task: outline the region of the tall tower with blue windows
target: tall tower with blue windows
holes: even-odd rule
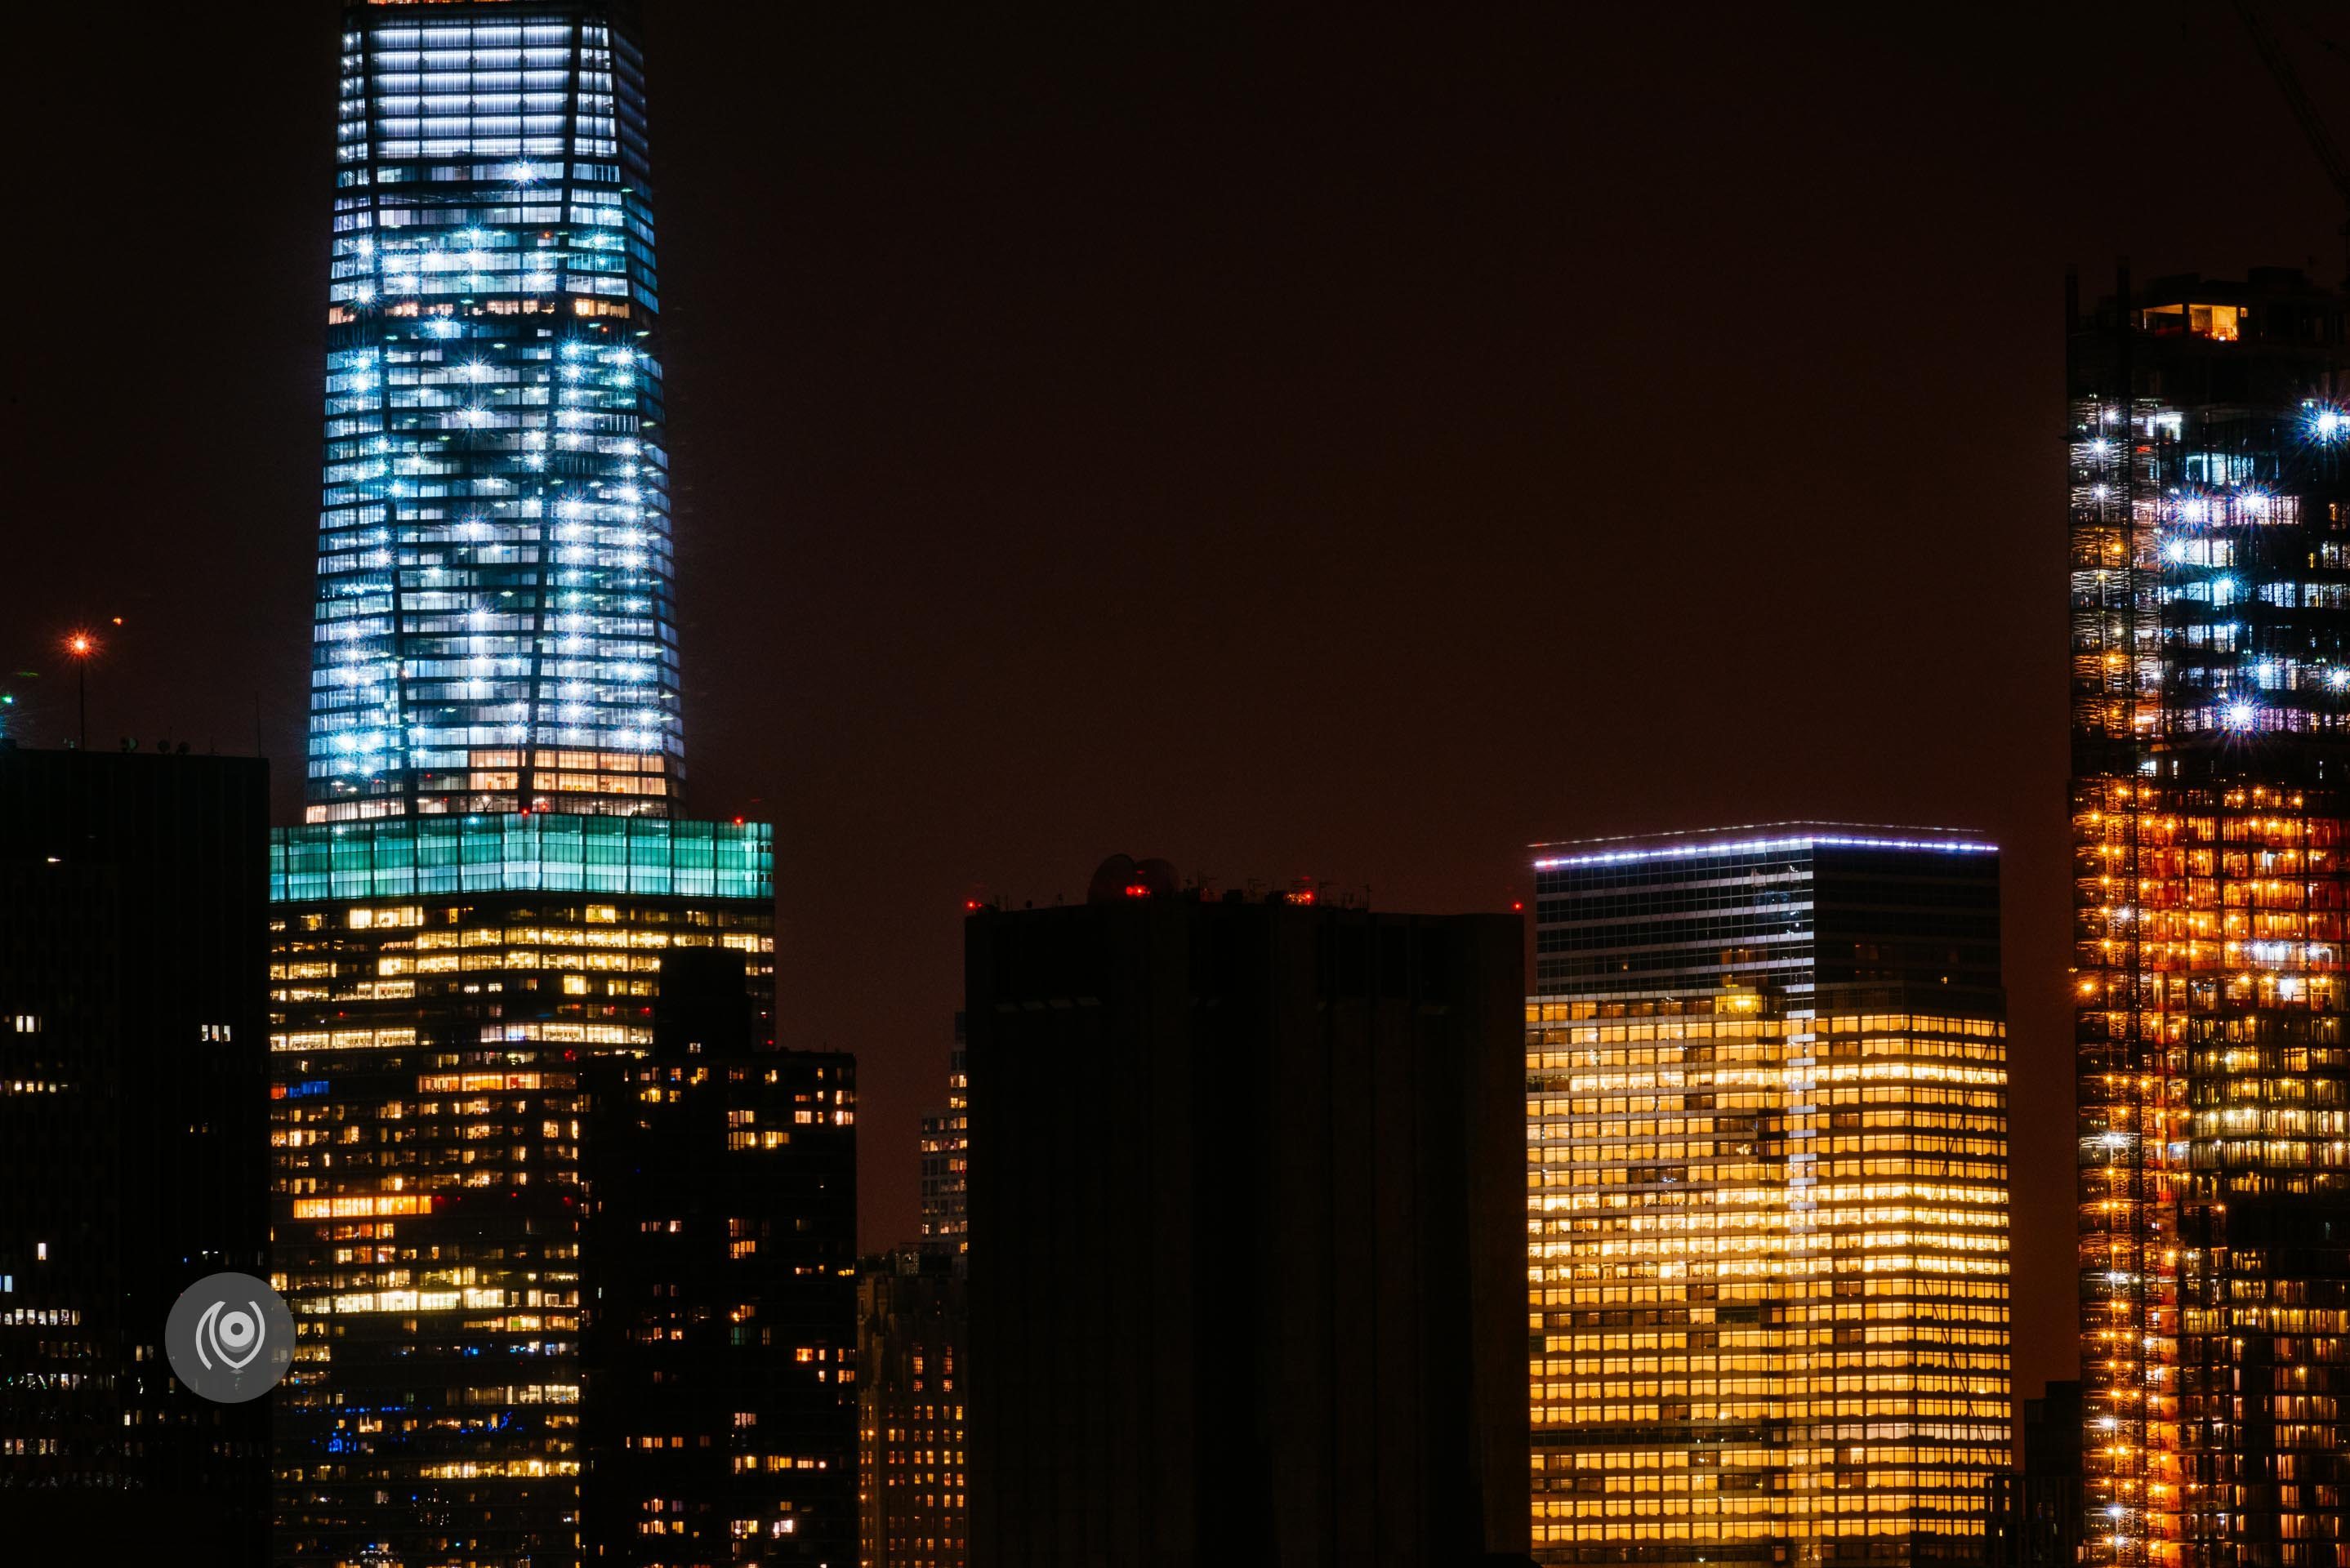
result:
[[[317,1568],[363,1562],[556,1565],[719,1560],[846,1564],[856,1553],[853,1257],[840,1218],[853,1193],[854,1091],[839,1059],[774,1049],[772,826],[683,817],[676,624],[642,55],[628,0],[345,0],[328,340],[325,468],[305,823],[273,830],[271,846],[271,1268],[296,1319],[298,1364],[273,1396],[274,1563]],[[649,1274],[653,1220],[616,1244],[594,1159],[639,1138],[649,1106],[717,1105],[736,1106],[687,1151],[710,1169],[659,1222],[660,1279]],[[710,1041],[710,1056],[652,1066],[660,1017],[711,953],[740,968],[749,1038]],[[659,1355],[596,1355],[615,1339]],[[689,1403],[673,1361],[697,1367]]]
[[[641,53],[627,5],[442,2],[347,4],[342,36],[325,412],[326,444],[307,754],[307,815],[312,822],[515,811],[671,815],[682,774],[682,742],[653,223]]]

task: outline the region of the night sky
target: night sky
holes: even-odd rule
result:
[[[2126,252],[2140,274],[2342,263],[2329,187],[2227,7],[2209,1],[1918,11],[1636,5],[1292,11],[649,3],[658,207],[676,474],[691,808],[777,822],[779,1010],[785,1041],[859,1054],[864,1244],[909,1239],[916,1224],[915,1118],[942,1098],[966,896],[1077,897],[1098,858],[1123,850],[1222,879],[1326,877],[1393,909],[1497,909],[1526,892],[1528,841],[1799,816],[1975,826],[2003,844],[2013,1054],[2019,1393],[2074,1365],[2066,898],[2061,306],[2067,263],[2095,289]],[[37,7],[14,16],[5,113],[14,198],[0,678],[27,742],[69,735],[73,697],[56,639],[81,621],[109,634],[90,692],[92,743],[129,734],[272,756],[281,819],[297,815],[320,425],[335,8]],[[2350,71],[2278,6],[2313,90],[2350,131]]]

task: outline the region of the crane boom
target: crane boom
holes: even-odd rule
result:
[[[2344,201],[2346,215],[2350,215],[2350,166],[2302,85],[2297,72],[2260,8],[2250,0],[2234,0],[2234,7],[2258,52],[2335,190]]]

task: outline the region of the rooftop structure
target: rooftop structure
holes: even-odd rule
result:
[[[1709,995],[1726,982],[1804,994],[1811,987],[1846,982],[1904,981],[1992,992],[1999,989],[1997,847],[1962,830],[1790,821],[1692,832],[1533,846],[1536,901],[1536,992],[1544,996]]]

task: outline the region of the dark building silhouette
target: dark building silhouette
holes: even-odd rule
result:
[[[866,1259],[859,1273],[858,1377],[861,1568],[962,1568],[967,1560],[966,1398],[967,1285],[960,1252],[927,1243]]]
[[[971,1561],[981,1568],[1066,1564],[1442,1564],[1523,1560],[1528,1535],[1522,921],[1512,916],[1416,917],[1316,904],[1310,891],[1258,899],[1180,888],[1164,862],[1106,864],[1083,906],[972,914],[966,922],[969,1100]]]
[[[697,949],[667,961],[649,1058],[608,1057],[592,1064],[583,1163],[584,1428],[587,1464],[581,1488],[586,1562],[657,1568],[711,1568],[739,1563],[848,1566],[857,1553],[854,1355],[856,1346],[855,1061],[847,1053],[750,1050],[754,1016],[739,953]]]
[[[2054,1380],[2045,1385],[2043,1397],[2023,1401],[2022,1468],[2002,1477],[2002,1494],[1994,1507],[1990,1561],[1994,1568],[2072,1568],[2078,1555],[2085,1516],[2082,1492],[2084,1418],[2081,1382]]]
[[[2114,295],[2090,309],[2068,298],[2069,644],[2086,1550],[2097,1563],[2340,1568],[2350,1557],[2350,1141],[2345,909],[2350,909],[2350,359],[2342,296],[2289,269],[2253,269],[2244,280],[2118,278]]]
[[[269,1400],[214,1405],[178,1386],[162,1355],[165,1315],[182,1289],[205,1275],[230,1270],[267,1277],[266,763],[250,759],[17,750],[0,741],[0,1555],[38,1561],[255,1563],[265,1558]]]

